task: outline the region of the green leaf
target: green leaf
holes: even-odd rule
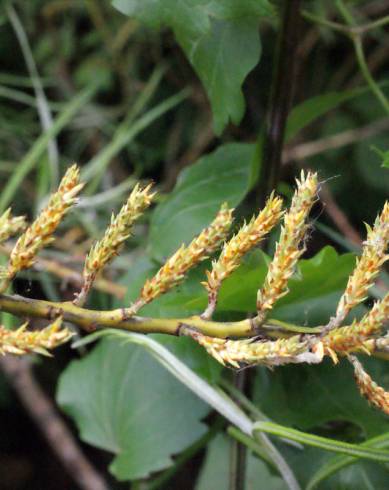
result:
[[[196,163],[185,169],[180,175],[175,188],[165,201],[158,206],[153,215],[150,232],[150,243],[152,256],[161,262],[174,252],[183,243],[187,243],[198,233],[212,221],[223,202],[228,202],[229,206],[236,206],[246,195],[252,184],[252,171],[251,164],[254,146],[249,144],[239,144],[235,143],[222,146],[212,153],[202,158]]]
[[[350,456],[338,456],[331,459],[320,467],[320,468],[312,477],[307,486],[307,490],[312,490],[317,487],[318,484],[332,475],[337,472],[346,467],[354,464],[358,462],[358,459]],[[387,448],[389,447],[389,432],[377,437],[369,439],[369,440],[361,444],[361,446],[372,447],[380,449]]]
[[[289,280],[289,293],[277,303],[272,316],[278,319],[288,321],[292,323],[315,325],[326,323],[335,310],[338,301],[346,286],[348,278],[355,265],[355,255],[350,253],[339,255],[333,247],[326,246],[312,258],[299,261],[297,273]],[[353,314],[360,313],[362,310],[354,310]]]
[[[122,345],[119,340],[104,339],[90,354],[83,359],[71,363],[61,376],[58,388],[57,401],[64,410],[75,419],[83,441],[116,454],[109,470],[120,480],[130,480],[146,477],[152,472],[161,470],[172,464],[171,456],[183,450],[204,434],[206,428],[200,421],[210,409],[184,386],[176,380],[141,348],[133,345]]]
[[[230,444],[231,442],[227,436],[223,434],[219,434],[216,438],[212,440],[208,447],[205,459],[194,490],[225,489],[229,488],[229,462]],[[286,490],[286,485],[280,477],[272,475],[265,463],[258,459],[249,451],[247,459],[245,490],[255,490],[263,487],[259,486],[259,482],[262,482],[266,490]]]
[[[295,429],[271,422],[263,421],[259,421],[254,423],[254,430],[261,431],[282,437],[304,444],[309,445],[329,451],[342,453],[349,456],[373,460],[383,462],[389,462],[389,452],[382,450],[336,440],[303,432]]]
[[[351,459],[354,463],[353,465],[343,469],[321,481],[317,489],[320,490],[349,490],[384,489],[388,480],[388,473],[387,464],[378,463],[370,460],[340,455],[334,456],[331,452],[306,445],[303,451],[293,448],[290,446],[283,445],[283,453],[295,473],[302,488],[306,490],[315,475],[321,471],[321,468],[326,466],[329,461]]]
[[[334,312],[338,301],[346,285],[348,277],[355,264],[355,256],[351,254],[338,255],[332,247],[325,247],[316,255],[310,259],[300,261],[297,272],[289,282],[290,292],[278,302],[271,315],[274,318],[300,324],[316,325],[325,323]],[[217,309],[219,314],[256,312],[256,292],[263,283],[267,270],[270,257],[257,249],[246,256],[240,267],[222,284]],[[207,303],[207,296],[204,287],[199,283],[205,279],[205,269],[211,265],[207,263],[192,272],[182,285],[165,295],[159,298],[142,310],[142,314],[150,316],[186,316],[199,313],[204,309]],[[155,271],[155,267],[150,260],[149,269],[138,279],[132,281],[133,276],[129,273],[125,281],[131,291],[137,290],[133,296],[125,301],[135,299],[145,279],[152,276]]]
[[[362,86],[352,90],[348,90],[340,92],[331,92],[319,95],[306,100],[292,109],[287,120],[286,135],[286,140],[289,141],[300,131],[305,127],[334,108],[347,101],[356,97],[367,94],[370,89],[368,86]]]
[[[366,437],[376,435],[389,430],[389,422],[387,417],[381,412],[372,408],[360,394],[353,379],[353,370],[346,361],[341,361],[339,365],[334,365],[329,359],[318,365],[312,365],[288,366],[270,373],[259,368],[255,388],[255,399],[263,413],[271,415],[272,419],[279,423],[305,430],[323,426],[328,423],[345,422],[355,424],[359,433]],[[384,381],[388,374],[388,367],[386,363],[372,359],[366,359],[365,363],[373,378],[379,383]]]
[[[252,434],[252,422],[244,412],[225,393],[209,384],[201,378],[183,363],[166,348],[149,336],[142,334],[132,333],[120,330],[110,329],[104,329],[91,334],[76,342],[73,347],[83,346],[102,338],[111,336],[120,340],[125,343],[133,343],[141,346],[147,350],[154,358],[176,378],[199,397],[206,402],[233,424],[242,432],[247,435]]]
[[[258,24],[260,18],[274,15],[274,11],[268,0],[220,0],[216,2],[209,0],[113,0],[113,5],[124,14],[138,19],[147,25],[155,28],[168,27],[174,31],[177,40],[202,82],[210,100],[214,116],[214,125],[216,133],[220,134],[229,120],[238,125],[244,113],[244,100],[241,87],[246,76],[259,62],[261,51]]]
[[[255,17],[242,18],[225,20],[212,19],[209,32],[198,39],[193,39],[185,33],[180,33],[177,37],[187,56],[200,78],[207,92],[212,108],[214,119],[214,131],[219,136],[230,120],[236,125],[240,123],[245,111],[245,102],[241,87],[247,75],[259,62],[261,51],[258,22]]]

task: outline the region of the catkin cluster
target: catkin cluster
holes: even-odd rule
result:
[[[4,295],[5,290],[18,272],[32,266],[40,250],[52,242],[54,233],[68,211],[76,202],[83,185],[79,180],[79,168],[74,165],[67,171],[58,188],[34,222],[26,228],[24,217],[12,217],[9,209],[0,218],[0,243],[15,234],[21,233],[11,250],[8,265],[1,271],[0,298],[1,308],[12,313],[18,301],[22,311],[31,310],[34,316],[51,319],[57,317],[52,324],[40,331],[28,331],[25,325],[13,331],[0,326],[0,353],[20,355],[33,352],[43,354],[72,338],[71,330],[61,327],[62,318],[88,330],[106,326],[153,333],[168,323],[170,333],[190,336],[221,364],[237,369],[258,364],[271,367],[289,363],[318,363],[326,356],[330,356],[336,364],[340,356],[349,359],[354,368],[356,382],[362,394],[375,406],[389,414],[389,394],[372,380],[354,354],[362,353],[389,357],[389,336],[382,332],[389,319],[389,293],[375,303],[363,317],[344,325],[350,311],[364,300],[388,257],[389,229],[389,203],[386,204],[372,227],[367,226],[367,236],[354,270],[350,276],[334,315],[327,324],[313,329],[292,325],[269,318],[269,313],[280,299],[288,293],[288,282],[295,272],[298,261],[304,252],[309,224],[309,214],[317,198],[319,183],[315,172],[301,173],[289,209],[282,210],[282,200],[273,193],[259,213],[246,223],[229,239],[233,210],[224,203],[213,221],[187,245],[183,244],[160,268],[154,276],[146,280],[134,303],[118,310],[99,312],[84,309],[83,306],[100,273],[118,254],[133,230],[134,224],[152,203],[154,196],[150,185],[143,187],[136,185],[118,213],[114,215],[101,239],[93,245],[86,257],[82,273],[82,284],[73,302],[54,303],[42,302],[34,309],[34,300]],[[253,318],[231,323],[212,320],[222,282],[238,268],[244,255],[257,246],[283,218],[280,235],[263,284],[257,292],[257,312]],[[141,308],[181,283],[190,269],[212,256],[219,248],[221,253],[212,262],[203,284],[208,294],[208,304],[203,314],[181,319],[151,319],[137,315]]]

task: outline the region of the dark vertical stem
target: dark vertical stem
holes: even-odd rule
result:
[[[288,113],[291,105],[296,74],[295,68],[297,55],[298,42],[300,34],[300,0],[282,0],[282,22],[276,49],[270,101],[266,123],[260,183],[260,204],[263,205],[268,195],[276,186],[279,178],[284,137]],[[244,490],[245,486],[246,464],[246,447],[236,441],[231,442],[229,490]],[[242,371],[234,375],[234,386],[242,392],[246,392],[249,397],[253,379],[246,375],[247,371]]]
[[[268,195],[276,186],[279,178],[282,153],[287,117],[291,104],[296,77],[296,63],[298,43],[301,30],[300,0],[282,0],[282,23],[277,42],[275,57],[274,68],[270,101],[266,122],[260,185],[260,199],[262,205]]]
[[[235,440],[231,440],[230,445],[230,455],[229,478],[229,490],[245,490],[246,470],[246,460],[247,450],[246,446]],[[242,371],[237,373],[234,373],[233,384],[240,392],[245,392],[247,381],[246,371]],[[236,403],[240,406],[239,402]]]

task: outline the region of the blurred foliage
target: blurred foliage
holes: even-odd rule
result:
[[[4,1],[0,7],[0,184],[4,207],[11,201],[14,212],[34,217],[69,163],[79,161],[87,184],[84,197],[61,230],[62,238],[42,255],[78,269],[93,239],[102,233],[110,217],[137,180],[155,180],[160,201],[143,219],[125,250],[109,270],[109,277],[128,288],[124,301],[94,291],[89,307],[103,309],[127,305],[164,259],[208,223],[223,201],[237,207],[237,220],[250,218],[258,206],[258,181],[261,167],[262,133],[272,87],[272,74],[282,2],[263,0],[157,0],[115,0],[113,4],[99,0]],[[372,222],[388,195],[388,116],[361,73],[350,41],[334,30],[306,21],[302,22],[297,62],[298,80],[294,93],[294,106],[288,118],[284,159],[278,190],[289,199],[293,180],[302,167],[318,170],[326,192],[314,211],[313,225],[318,224],[287,294],[274,310],[274,318],[312,327],[324,323],[332,314],[354,263],[355,235],[364,238],[364,222]],[[58,404],[75,420],[81,439],[112,454],[90,453],[93,464],[104,471],[114,455],[110,470],[120,480],[135,480],[132,488],[198,489],[227,489],[231,439],[222,428],[204,440],[205,426],[213,426],[215,414],[137,346],[120,347],[118,342],[104,340],[90,352],[61,350],[56,363],[45,361],[37,367],[38,378],[51,394],[59,377]],[[356,443],[389,431],[388,420],[361,400],[346,362],[337,367],[328,362],[319,366],[290,366],[271,371],[256,367],[250,374],[254,405],[276,422],[328,437]],[[263,279],[275,238],[270,239],[267,252],[253,251],[222,287],[217,315],[226,320],[242,318],[255,310],[255,292]],[[1,426],[5,435],[0,447],[0,473],[9,468],[9,454],[21,459],[0,489],[66,488],[67,482],[36,465],[36,447],[27,448],[16,434],[19,420]],[[208,262],[191,273],[184,284],[144,309],[144,314],[162,317],[198,314],[206,304],[206,294],[200,283]],[[388,465],[358,461],[320,482],[318,489],[387,488]],[[212,385],[232,377],[189,340],[152,336]],[[343,23],[337,7],[344,3],[360,25],[389,15],[389,1],[370,0],[341,2],[317,0],[303,3],[310,13]],[[316,448],[295,448],[278,439],[277,444],[304,489],[317,470],[334,459],[332,454]],[[388,94],[388,30],[384,25],[365,34],[363,45],[369,69],[384,94]],[[17,292],[36,297],[72,299],[75,289],[54,277],[28,272],[15,286]],[[246,489],[254,488],[259,480],[269,489],[285,489],[285,484],[272,467],[248,450]],[[0,404],[3,420],[25,417],[14,396],[0,378]],[[388,386],[389,368],[384,361],[369,358],[368,370],[381,384]],[[113,488],[128,488],[128,484],[109,480]],[[59,153],[58,163],[50,150],[50,140]],[[389,285],[384,273],[381,288]],[[153,487],[162,474],[167,477]],[[31,58],[39,75],[31,69]]]

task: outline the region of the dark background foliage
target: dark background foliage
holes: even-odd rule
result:
[[[276,52],[282,18],[282,2],[242,1],[239,7],[228,1],[219,1],[222,11],[213,11],[218,2],[197,1],[177,2],[159,2],[83,0],[36,0],[5,3],[0,8],[0,209],[12,204],[13,213],[34,217],[68,165],[77,160],[87,183],[82,201],[63,226],[54,247],[42,255],[79,270],[92,241],[98,238],[136,180],[154,181],[159,192],[156,206],[144,216],[125,250],[108,271],[107,276],[128,290],[122,300],[94,291],[89,306],[100,309],[126,304],[135,297],[141,285],[182,242],[189,240],[210,221],[223,200],[237,207],[237,221],[252,216],[262,200],[267,165],[273,156],[266,147],[272,93],[277,90],[273,71],[278,67],[293,108],[289,118],[276,189],[289,200],[300,169],[317,169],[322,183],[321,202],[314,207],[312,236],[289,295],[279,302],[274,317],[309,326],[324,324],[333,312],[351,269],[365,232],[364,222],[371,223],[387,197],[389,171],[382,165],[388,145],[388,114],[369,88],[357,62],[352,43],[346,36],[311,22],[297,12],[298,32],[296,50]],[[230,450],[224,422],[138,347],[121,348],[104,341],[89,354],[66,347],[56,351],[55,360],[34,360],[34,378],[50,398],[55,397],[73,433],[81,432],[80,448],[113,488],[144,488],[188,489],[227,489]],[[276,422],[349,442],[358,442],[388,431],[388,420],[362,401],[352,381],[351,369],[343,363],[337,369],[329,361],[317,367],[287,367],[272,372],[259,367],[250,371],[250,395],[259,408]],[[10,383],[0,377],[0,489],[76,489],[74,481],[55,456]],[[267,255],[255,250],[223,287],[217,314],[224,319],[239,319],[255,310],[255,293],[266,272]],[[144,309],[145,314],[163,317],[199,313],[207,302],[200,284],[204,268],[194,271],[183,285]],[[319,488],[386,488],[387,468],[376,463],[359,463],[336,474]],[[76,290],[72,285],[49,274],[27,271],[14,285],[15,291],[26,296],[71,299]],[[156,338],[210,382],[232,378],[187,339]],[[368,67],[384,93],[388,93],[388,32],[383,27],[368,32],[363,41]],[[298,450],[279,444],[303,486],[331,454],[317,449]],[[285,488],[281,479],[259,459],[248,454],[246,488],[258,488],[258,480],[266,481],[266,489]],[[389,1],[346,1],[358,24],[389,15]],[[334,2],[297,2],[297,8],[342,22]],[[383,361],[370,360],[366,365],[381,383],[388,382],[389,370]],[[48,146],[44,134],[48,127],[55,134]],[[269,240],[266,252],[271,255],[277,234]],[[295,75],[288,70],[288,57],[292,52]],[[162,473],[167,479],[158,486],[157,479]],[[173,467],[170,477],[162,470]],[[388,284],[384,274],[380,288]],[[372,291],[377,298],[383,289]]]

